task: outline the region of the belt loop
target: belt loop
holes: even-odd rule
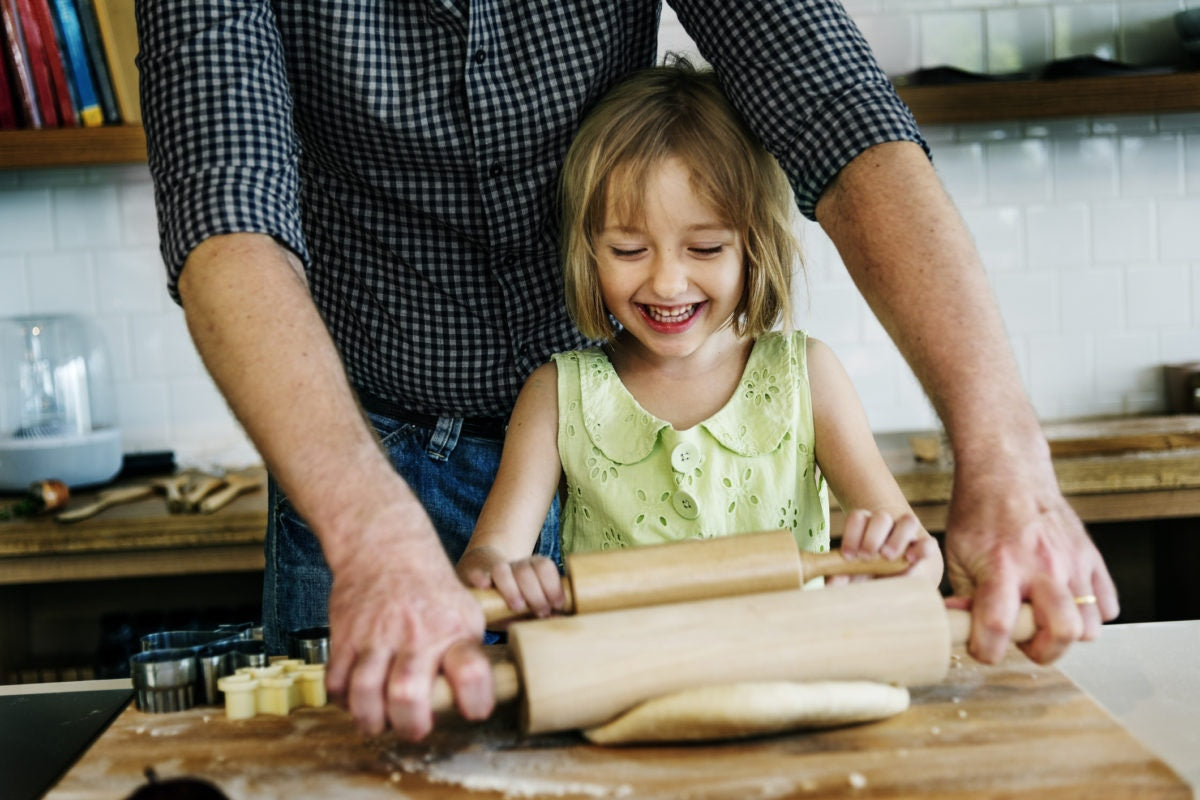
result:
[[[441,461],[447,461],[458,441],[463,422],[462,418],[439,417],[426,449],[426,453],[430,458]]]

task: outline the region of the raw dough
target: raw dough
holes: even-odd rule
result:
[[[800,728],[822,728],[881,719],[900,713],[909,707],[909,695],[906,688],[865,681],[834,681],[812,682],[764,681],[716,685],[685,690],[645,701],[606,724],[583,731],[586,738],[595,744],[620,744],[646,742],[701,741],[756,736]]]

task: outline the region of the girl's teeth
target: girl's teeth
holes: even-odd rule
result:
[[[663,308],[651,306],[646,306],[647,311],[651,317],[660,322],[675,322],[685,319],[693,313],[695,308],[694,304],[690,305],[672,308]]]

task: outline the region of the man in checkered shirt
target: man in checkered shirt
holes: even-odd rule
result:
[[[431,680],[443,672],[469,719],[491,713],[492,692],[481,650],[482,615],[449,567],[462,551],[497,465],[505,419],[524,377],[552,353],[584,344],[565,315],[557,266],[554,194],[558,168],[581,115],[621,77],[656,60],[659,0],[598,3],[581,0],[433,0],[377,3],[244,0],[140,0],[138,8],[143,111],[170,291],[182,305],[199,353],[272,472],[263,620],[272,650],[282,650],[287,630],[329,621],[333,634],[328,686],[369,733],[391,726],[403,737],[420,739],[429,729]],[[1099,555],[1058,490],[1045,441],[1024,393],[977,253],[932,170],[915,124],[836,0],[676,0],[671,4],[739,111],[789,174],[801,213],[822,223],[860,288],[930,392],[954,443],[957,470],[948,535],[949,568],[958,594],[975,594],[973,653],[990,662],[1001,657],[1021,597],[1033,597],[1043,627],[1028,652],[1045,662],[1116,614],[1115,593]],[[554,555],[554,511],[544,530],[542,552]],[[1077,607],[1070,598],[1095,592],[1099,605]]]

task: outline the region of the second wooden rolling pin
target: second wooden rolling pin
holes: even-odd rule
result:
[[[908,569],[907,561],[878,558],[847,560],[837,551],[818,553],[800,550],[791,532],[783,529],[708,539],[696,539],[651,546],[569,554],[565,560],[567,574],[563,579],[567,613],[590,613],[752,593],[799,589],[807,582],[822,576],[859,574],[896,575]],[[489,625],[526,617],[509,609],[501,595],[493,589],[472,589]]]
[[[950,667],[950,645],[964,643],[969,629],[969,612],[946,609],[938,590],[920,577],[895,578],[814,590],[788,590],[514,623],[508,630],[513,661],[493,664],[493,684],[498,701],[521,698],[521,727],[530,734],[600,725],[647,699],[690,688],[744,681],[781,680],[869,680],[909,686],[941,683]],[[1025,606],[1013,637],[1015,642],[1027,640],[1035,633],[1030,609]],[[434,695],[434,708],[446,712],[454,707],[446,682],[439,678]]]

